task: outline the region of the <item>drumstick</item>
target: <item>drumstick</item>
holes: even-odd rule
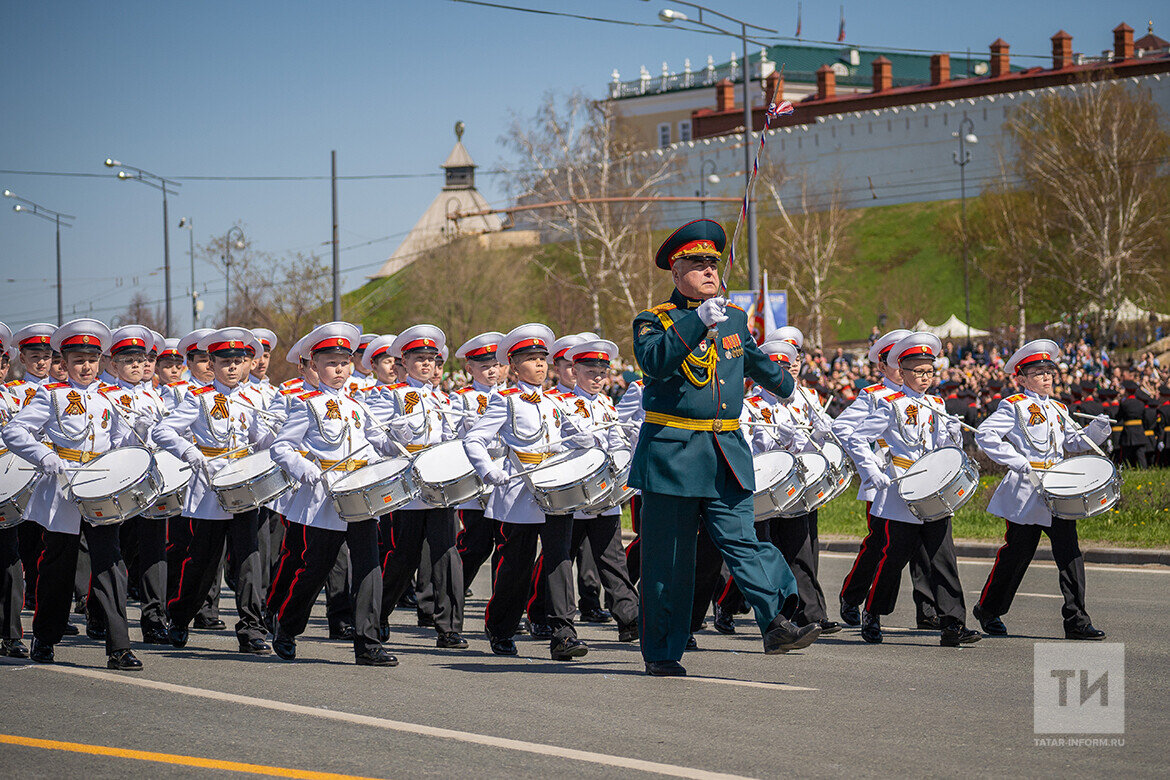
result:
[[[66,467],[65,471],[70,471],[75,472],[80,471],[84,471],[92,473],[107,472],[111,470],[107,468]],[[43,469],[32,467],[18,467],[17,470],[24,472],[41,472]]]
[[[891,483],[895,483],[910,477],[919,475],[927,473],[927,470],[922,470],[904,474],[900,476],[890,479]]]
[[[1106,458],[1108,457],[1088,435],[1086,430],[1081,426],[1077,425],[1069,416],[1067,412],[1062,409],[1060,405],[1056,405],[1058,412],[1063,415],[1064,419],[1076,430],[1081,433],[1094,451],[1101,457]]]
[[[206,458],[207,462],[230,456],[237,453],[248,450],[250,449],[251,445],[249,444],[217,455]]]
[[[122,418],[125,423],[130,426],[131,431],[143,447],[149,448],[149,446],[138,433],[133,424],[127,416],[126,412],[130,412],[141,417],[143,413],[132,410],[123,410],[118,403],[113,402],[106,398],[110,405]]]
[[[234,399],[236,403],[262,416],[268,417],[277,420],[282,420],[281,416],[263,409],[253,406],[237,399]]]
[[[331,471],[353,459],[354,455],[372,446],[371,442],[367,441],[364,445],[356,449],[344,458],[339,460],[329,467],[322,469],[322,475]]]
[[[561,461],[556,461],[552,463],[544,463],[533,468],[522,471],[508,477],[509,482],[517,478],[523,477],[540,470],[559,464]]]
[[[961,427],[973,433],[978,433],[978,429],[967,424],[957,417],[948,413],[941,411],[936,408],[932,408],[931,410],[944,418],[958,422]]]

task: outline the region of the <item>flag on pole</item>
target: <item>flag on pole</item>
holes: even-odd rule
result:
[[[766,327],[764,319],[764,311],[767,307],[765,291],[762,288],[758,293],[748,312],[749,332],[753,337],[757,344],[761,344],[764,340]]]
[[[839,31],[837,41],[840,42],[844,42],[846,38],[844,9],[843,4],[840,7],[840,16]]]
[[[796,28],[795,37],[799,38],[801,36],[802,28],[801,20],[802,14],[802,3],[798,3],[798,18]]]
[[[763,328],[761,332],[761,342],[770,333],[774,332],[777,328],[773,309],[771,304],[768,286],[768,280],[767,271],[763,270],[763,299],[764,303],[763,310]]]

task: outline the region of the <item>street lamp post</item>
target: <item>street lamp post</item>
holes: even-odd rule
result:
[[[236,248],[240,249],[244,249],[244,234],[241,228],[237,225],[231,227],[225,235],[225,325],[230,325],[230,270],[231,260],[230,253],[233,243],[233,235]]]
[[[19,196],[9,190],[4,190],[3,195],[19,202],[12,209],[18,213],[26,213],[55,223],[56,243],[56,269],[57,283],[56,287],[57,319],[57,325],[63,325],[62,267],[61,260],[61,242],[60,237],[61,227],[73,227],[68,221],[76,218],[72,216],[54,211]]]
[[[708,184],[714,185],[720,183],[720,177],[715,173],[716,163],[714,159],[707,159],[701,164],[700,173],[700,190],[695,194],[704,200],[700,200],[701,214],[701,218],[705,219],[705,208],[707,191],[705,186]],[[711,167],[711,174],[705,173],[708,163]]]
[[[960,169],[961,209],[961,223],[963,236],[962,245],[962,255],[964,279],[965,310],[967,333],[967,347],[969,355],[972,349],[968,243],[966,212],[965,168],[971,160],[971,154],[966,145],[978,143],[978,139],[974,132],[974,122],[967,115],[960,122],[959,129],[951,134],[958,140],[958,150],[953,153],[953,161]]]
[[[189,233],[189,253],[191,281],[190,292],[192,311],[192,330],[198,329],[198,294],[196,290],[194,255],[193,224],[193,220],[189,217],[184,217],[180,219],[178,227],[187,229]]]
[[[181,184],[145,170],[124,164],[112,158],[107,158],[104,162],[106,167],[117,167],[127,169],[118,171],[117,177],[121,180],[135,180],[162,191],[163,219],[164,261],[165,335],[170,336],[172,323],[171,300],[171,273],[169,255],[169,235],[168,194],[177,195],[177,189]]]
[[[752,165],[751,152],[753,133],[752,109],[749,98],[750,66],[748,55],[748,43],[766,46],[758,41],[749,40],[747,29],[776,34],[778,30],[755,25],[685,0],[673,0],[679,4],[698,11],[697,19],[690,19],[684,14],[668,9],[661,10],[658,15],[663,22],[690,22],[727,35],[736,36],[735,32],[723,28],[704,19],[705,13],[739,25],[740,29],[737,37],[741,38],[743,55],[743,72],[742,87],[744,114],[744,172],[746,193],[750,182]],[[750,285],[753,291],[758,290],[760,272],[756,236],[756,224],[755,203],[750,201],[747,208],[747,237]]]

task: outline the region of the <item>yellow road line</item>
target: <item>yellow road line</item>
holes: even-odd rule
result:
[[[299,778],[305,780],[372,780],[356,776],[262,765],[155,752],[133,750],[80,743],[59,741],[0,734],[0,744],[7,744],[147,761],[170,764],[288,778]]]

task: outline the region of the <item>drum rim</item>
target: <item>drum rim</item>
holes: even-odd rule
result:
[[[77,490],[70,485],[69,490],[74,499],[78,501],[94,502],[108,499],[127,490],[135,487],[153,473],[158,477],[155,481],[161,484],[163,480],[155,460],[153,452],[148,448],[136,445],[113,449],[103,453],[88,463],[83,465],[80,470],[74,472],[73,478],[83,475],[85,466],[97,468],[97,464],[113,455],[127,453],[132,450],[145,453],[148,458],[147,468],[134,480],[102,495],[78,495]],[[80,486],[85,487],[98,484],[109,478],[99,473],[96,479]]]

